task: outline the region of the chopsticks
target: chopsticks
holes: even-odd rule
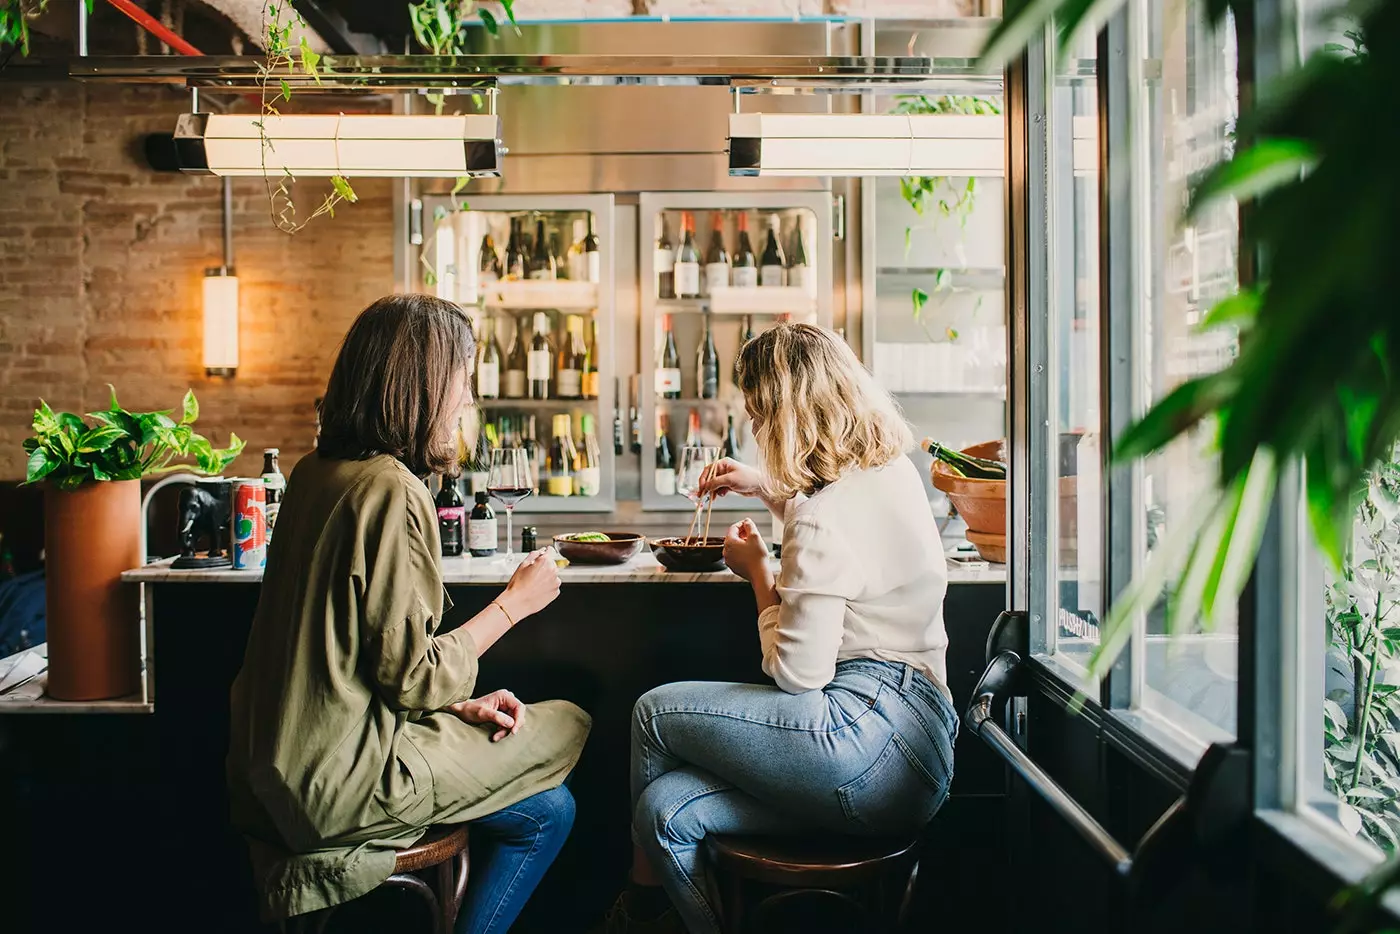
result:
[[[696,508],[684,540],[685,545],[693,544],[693,533],[696,529],[702,509],[705,513],[704,533],[702,541],[708,541],[708,535],[714,499],[712,494],[697,501]]]

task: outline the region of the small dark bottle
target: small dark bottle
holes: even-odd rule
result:
[[[454,478],[443,476],[442,486],[435,502],[438,519],[442,555],[446,557],[462,556],[464,548],[464,529],[465,509]]]
[[[522,529],[521,536],[521,552],[528,553],[537,549],[537,528],[533,526],[527,526]]]
[[[488,502],[488,494],[482,490],[475,493],[475,504],[467,520],[467,537],[469,553],[474,557],[489,557],[495,555],[497,550],[497,530],[496,517]]]

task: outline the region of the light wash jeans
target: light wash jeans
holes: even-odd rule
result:
[[[632,772],[633,832],[691,934],[719,934],[715,893],[700,847],[706,834],[796,834],[817,830],[856,835],[913,834],[925,827],[945,800],[953,774],[953,746],[959,720],[950,702],[929,680],[906,665],[862,659],[839,662],[834,680],[822,690],[792,695],[774,686],[704,682],[672,683],[647,692],[635,705],[632,729]]]

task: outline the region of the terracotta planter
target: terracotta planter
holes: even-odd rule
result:
[[[132,694],[140,690],[140,647],[138,587],[120,582],[120,573],[140,565],[140,481],[90,482],[69,493],[48,485],[45,490],[45,525],[48,670],[48,695],[59,700],[102,700]]]

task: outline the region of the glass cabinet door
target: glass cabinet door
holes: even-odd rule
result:
[[[734,380],[734,364],[742,341],[781,320],[807,321],[832,326],[831,197],[828,193],[675,193],[644,193],[640,199],[641,354],[635,401],[640,422],[643,508],[651,510],[690,510],[694,504],[676,489],[675,474],[687,445],[715,447],[745,462],[756,461],[749,421]],[[754,498],[729,495],[714,502],[714,510],[764,510]]]
[[[463,426],[462,451],[469,493],[483,479],[490,448],[521,446],[531,453],[535,492],[520,503],[516,512],[609,512],[615,507],[614,404],[614,264],[611,195],[499,196],[425,198],[424,211],[432,214],[431,236],[425,238],[419,269],[424,289],[459,303],[472,315],[479,344],[473,390],[476,405]]]

